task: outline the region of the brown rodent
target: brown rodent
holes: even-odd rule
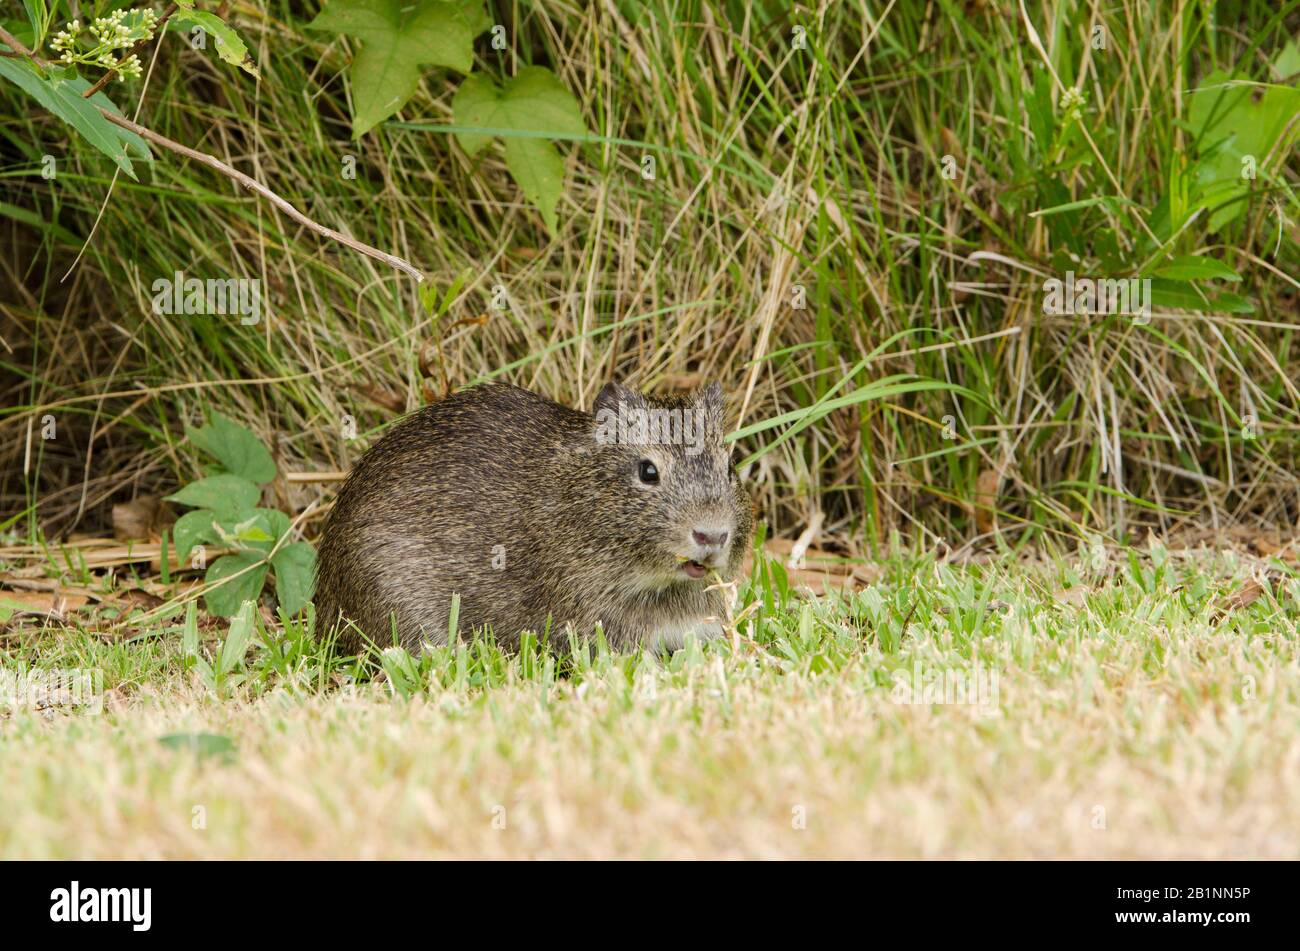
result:
[[[516,386],[493,384],[474,387],[417,411],[398,424],[365,453],[340,491],[319,545],[316,596],[318,624],[325,632],[338,625],[340,647],[359,650],[367,640],[382,648],[399,643],[414,651],[423,643],[447,643],[451,595],[460,594],[458,630],[463,635],[486,626],[503,646],[515,647],[523,630],[547,635],[552,644],[566,643],[568,630],[589,639],[598,623],[613,649],[673,649],[692,632],[703,639],[720,633],[725,600],[712,575],[731,580],[742,562],[752,531],[751,508],[725,446],[722,391],[716,383],[687,398],[653,398],[611,382],[600,391],[592,414],[574,410]]]

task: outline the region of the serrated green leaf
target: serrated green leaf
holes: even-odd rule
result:
[[[187,428],[187,435],[194,444],[218,460],[224,469],[230,473],[259,484],[270,482],[275,477],[276,469],[272,456],[265,446],[251,431],[220,414],[214,413],[208,424],[198,428]]]
[[[199,27],[214,37],[216,52],[223,61],[241,68],[255,77],[260,75],[248,52],[246,45],[234,30],[229,25],[213,14],[194,10],[190,7],[185,7],[173,15],[173,20],[180,26]]]
[[[275,571],[275,582],[277,598],[285,613],[292,616],[300,610],[312,599],[316,554],[312,545],[306,542],[298,542],[284,547],[272,557],[271,564]]]
[[[165,499],[195,508],[209,509],[223,517],[235,516],[253,509],[261,495],[261,490],[256,484],[240,476],[224,473],[198,480],[187,485]]]
[[[352,62],[353,134],[354,140],[396,112],[414,95],[424,66],[442,66],[467,74],[472,66],[474,37],[489,24],[480,2],[426,0],[421,3],[404,5],[400,0],[332,0],[308,27],[348,35],[364,43]]]
[[[85,80],[63,72],[48,71],[42,72],[26,60],[0,57],[0,75],[15,83],[48,110],[78,131],[90,144],[113,160],[119,168],[133,179],[137,179],[130,156],[134,152],[141,160],[151,160],[151,154],[143,139],[134,133],[115,125],[100,113],[98,106],[120,115],[119,111],[102,92],[86,100],[82,95],[90,84]]]
[[[244,551],[220,557],[210,564],[205,574],[205,582],[211,584],[244,572],[233,580],[205,593],[204,597],[208,610],[216,616],[233,617],[245,601],[255,601],[261,593],[269,567],[265,560],[265,553],[258,551]]]
[[[542,67],[529,66],[499,88],[482,74],[473,74],[462,83],[453,100],[453,112],[456,125],[487,130],[482,133],[457,132],[457,140],[470,156],[476,155],[498,134],[504,135],[507,166],[529,201],[539,209],[550,232],[556,232],[555,208],[563,189],[564,161],[546,138],[584,135],[587,131],[578,102],[551,71]]]

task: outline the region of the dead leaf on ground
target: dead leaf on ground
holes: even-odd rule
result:
[[[106,603],[121,607],[125,610],[136,608],[147,610],[160,606],[165,602],[163,598],[140,588],[133,588],[114,593],[110,598],[106,599]]]
[[[1266,585],[1255,579],[1249,579],[1236,590],[1215,602],[1212,617],[1213,621],[1218,621],[1231,611],[1242,609],[1249,606],[1261,597],[1268,589]]]
[[[1081,608],[1086,606],[1089,589],[1080,584],[1070,588],[1059,589],[1053,592],[1053,599],[1060,604]]]
[[[1262,557],[1276,557],[1281,560],[1294,564],[1300,563],[1300,555],[1297,551],[1297,542],[1278,543],[1270,539],[1261,536],[1254,539],[1250,543],[1255,552]]]
[[[158,496],[143,496],[128,502],[116,504],[112,507],[111,515],[114,538],[118,541],[145,541],[159,538],[162,530],[170,521],[170,508]]]
[[[0,589],[0,612],[12,612],[10,619],[23,616],[36,616],[58,621],[65,620],[68,614],[85,606],[89,599],[86,595],[68,594],[57,591],[40,591]]]
[[[877,566],[847,561],[841,556],[816,548],[809,548],[800,563],[795,567],[789,566],[788,561],[795,542],[788,539],[769,539],[764,544],[764,555],[784,565],[788,581],[795,587],[811,589],[816,594],[828,588],[851,593],[878,581],[884,572]],[[743,571],[748,574],[752,569],[752,556],[748,556]]]

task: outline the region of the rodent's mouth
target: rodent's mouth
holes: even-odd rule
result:
[[[680,564],[680,569],[693,579],[698,579],[704,577],[708,570],[706,566],[696,561],[687,559]]]
[[[675,556],[677,561],[677,570],[692,579],[699,579],[703,578],[716,569],[715,565],[695,560],[679,554]]]

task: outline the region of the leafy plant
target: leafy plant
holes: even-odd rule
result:
[[[353,119],[353,139],[359,139],[363,134],[402,108],[414,93],[422,74],[420,65],[445,66],[467,75],[472,67],[473,39],[487,28],[490,22],[479,0],[438,0],[405,6],[398,0],[334,0],[309,24],[309,28],[345,34],[363,42],[351,66]]]
[[[241,603],[215,657],[209,660],[200,647],[196,610],[193,601],[188,606],[181,637],[184,668],[197,672],[205,687],[215,695],[221,696],[243,683],[246,678],[244,671],[244,659],[253,637],[256,614],[255,604],[252,600]]]
[[[54,16],[54,5],[35,0],[25,2],[30,29],[30,38],[36,49],[33,56],[0,55],[0,75],[25,91],[50,112],[74,128],[97,149],[109,157],[131,178],[136,178],[132,159],[152,161],[152,154],[142,137],[110,120],[105,114],[123,115],[113,102],[80,74],[80,69],[106,69],[105,77],[115,75],[120,80],[141,77],[142,67],[134,47],[151,39],[163,21],[151,8],[118,9],[85,25],[77,18],[55,33],[49,44],[58,62],[46,62],[39,54]],[[228,25],[214,15],[194,10],[194,0],[178,0],[174,18],[177,25],[199,26],[214,35],[218,56],[256,75],[245,45]]]
[[[460,86],[453,101],[453,111],[457,125],[483,129],[483,133],[460,132],[456,138],[469,156],[474,157],[498,134],[505,134],[506,165],[529,201],[538,207],[550,233],[556,232],[556,204],[563,189],[564,160],[546,138],[557,135],[583,135],[587,132],[577,101],[550,71],[541,67],[532,66],[521,69],[514,78],[499,86],[482,74],[471,75]]]
[[[217,616],[232,617],[245,601],[257,600],[272,568],[277,597],[285,615],[295,615],[311,598],[315,561],[314,547],[308,542],[286,542],[292,522],[284,512],[258,506],[263,485],[273,480],[277,470],[268,450],[252,432],[219,414],[213,414],[206,425],[186,432],[195,445],[218,462],[212,473],[183,487],[167,499],[192,508],[175,522],[171,536],[179,559],[184,560],[199,543],[213,543],[236,550],[218,558],[207,567],[205,579],[210,585],[222,582],[204,594],[208,609]]]
[[[364,43],[351,65],[354,140],[403,107],[417,89],[422,65],[445,66],[467,75],[472,67],[473,40],[491,24],[479,0],[428,0],[405,8],[396,0],[335,0],[309,24],[311,28],[347,34]],[[505,137],[506,166],[529,202],[538,208],[550,233],[556,232],[556,206],[564,184],[564,160],[547,139],[587,133],[578,102],[549,69],[528,65],[500,86],[482,72],[468,75],[454,95],[453,110],[456,125],[484,131],[459,131],[456,138],[471,158],[478,154],[497,134]]]

